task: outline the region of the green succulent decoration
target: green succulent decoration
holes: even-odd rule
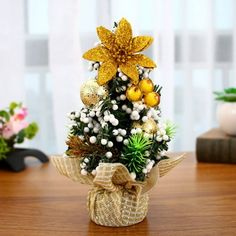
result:
[[[214,92],[215,98],[215,99],[219,101],[230,102],[236,102],[236,88],[227,88],[222,91],[218,92]]]
[[[121,163],[123,163],[132,174],[138,177],[136,178],[143,181],[146,173],[144,171],[147,164],[148,157],[150,153],[149,152],[152,142],[141,133],[142,134],[135,134],[131,136],[128,140],[128,144],[124,147],[121,158]]]

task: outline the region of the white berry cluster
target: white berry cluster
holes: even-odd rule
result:
[[[132,128],[131,130],[131,134],[134,135],[135,134],[142,133],[143,132],[141,128]]]
[[[170,137],[167,135],[166,130],[166,124],[159,123],[158,125],[159,129],[157,132],[156,140],[157,142],[168,141],[170,140]]]
[[[84,158],[83,162],[80,164],[81,170],[81,174],[83,175],[87,175],[88,173],[86,169],[88,162],[89,164],[89,159],[88,158]]]
[[[69,129],[71,129],[75,126],[77,125],[77,120],[76,122],[77,118],[81,117],[80,116],[80,112],[70,112],[72,113],[68,113],[67,117],[71,120],[70,121],[68,125],[67,125]]]
[[[141,66],[138,66],[137,68],[140,75],[144,78],[149,78],[149,74],[151,71],[151,69],[145,68]]]
[[[130,114],[130,118],[133,120],[139,120],[140,118],[140,113],[143,109],[147,108],[145,104],[144,105],[141,101],[139,102],[133,102],[133,108],[131,108],[124,104],[125,105],[121,105],[123,106],[121,107],[124,112],[125,110],[127,114]]]
[[[154,109],[155,108],[150,108],[148,112],[147,113],[146,118],[145,116],[141,119],[144,119],[144,120],[141,121],[145,122],[145,119],[146,119],[151,118],[152,118],[157,121],[160,121],[161,117],[160,116],[160,112],[161,114],[160,110]]]
[[[90,62],[89,65],[88,69],[89,71],[98,70],[99,66],[100,68],[101,63],[99,62]]]
[[[142,170],[144,174],[146,174],[150,172],[153,167],[155,163],[155,161],[153,160],[147,159],[146,166],[146,167],[142,169],[144,170]]]
[[[162,150],[164,151],[162,151],[156,155],[156,160],[160,160],[162,157],[166,155],[166,151]]]
[[[104,116],[99,118],[99,120],[102,124],[103,128],[106,124],[107,125],[108,122],[112,124],[113,126],[117,126],[119,124],[119,120],[117,119],[116,118],[113,114],[110,113],[110,111],[105,111],[104,114]],[[116,104],[115,104],[113,104],[112,110],[114,107],[117,111],[118,107]]]
[[[116,138],[117,143],[118,142],[122,142],[126,145],[128,141],[129,140],[125,139],[126,135],[127,135],[127,131],[124,129],[120,129],[121,128],[117,129],[114,129],[112,132],[113,136],[117,137]]]

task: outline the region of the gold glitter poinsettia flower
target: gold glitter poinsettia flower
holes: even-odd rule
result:
[[[132,29],[130,23],[124,18],[122,18],[118,25],[118,26],[114,33],[107,29],[102,26],[97,28],[97,32],[98,36],[101,41],[100,45],[87,51],[82,57],[88,60],[102,62],[98,72],[98,84],[102,85],[106,83],[111,80],[116,73],[118,68],[131,79],[133,84],[137,84],[139,81],[139,74],[137,69],[137,65],[139,65],[148,68],[152,68],[156,67],[155,63],[149,58],[144,55],[138,53],[149,47],[153,40],[153,38],[149,36],[142,36],[132,37]]]

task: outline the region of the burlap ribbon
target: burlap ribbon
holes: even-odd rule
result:
[[[66,158],[58,156],[52,158],[52,162],[60,173],[75,181],[78,181],[84,184],[88,184],[93,185],[92,189],[89,191],[87,203],[90,217],[97,224],[108,226],[126,226],[138,223],[144,219],[147,213],[148,203],[148,197],[147,192],[154,186],[158,179],[158,178],[163,176],[179,163],[183,160],[183,155],[178,157],[162,160],[154,167],[144,182],[134,181],[125,166],[119,163],[100,163],[98,167],[96,176],[92,176],[91,174],[85,176],[80,174],[81,169],[80,166],[80,162],[81,158]]]

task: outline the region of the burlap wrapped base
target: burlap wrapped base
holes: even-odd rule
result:
[[[133,225],[142,221],[146,216],[148,209],[148,194],[142,194],[141,196],[137,196],[133,193],[121,189],[115,192],[111,192],[97,188],[93,188],[88,195],[88,208],[90,217],[92,221],[99,225],[116,227]]]
[[[52,157],[52,162],[60,173],[75,181],[79,181],[79,182],[92,185],[92,189],[89,191],[87,204],[89,213],[91,220],[100,225],[117,227],[133,225],[142,221],[146,216],[148,209],[148,196],[147,192],[154,186],[158,179],[158,178],[163,176],[168,172],[182,160],[183,156],[168,159],[160,161],[151,171],[146,181],[142,182],[134,181],[125,166],[119,163],[102,163],[98,165],[96,177],[91,175],[84,176],[80,174],[80,162],[81,158],[65,158],[60,156]]]
[[[93,180],[94,186],[89,193],[88,198],[88,208],[91,220],[100,225],[109,226],[117,226],[115,227],[132,225],[141,222],[145,217],[147,213],[148,207],[148,196],[146,193],[142,193],[144,183],[134,181],[131,177],[126,167],[121,164],[117,163],[118,164],[100,164],[97,170],[97,174]]]

